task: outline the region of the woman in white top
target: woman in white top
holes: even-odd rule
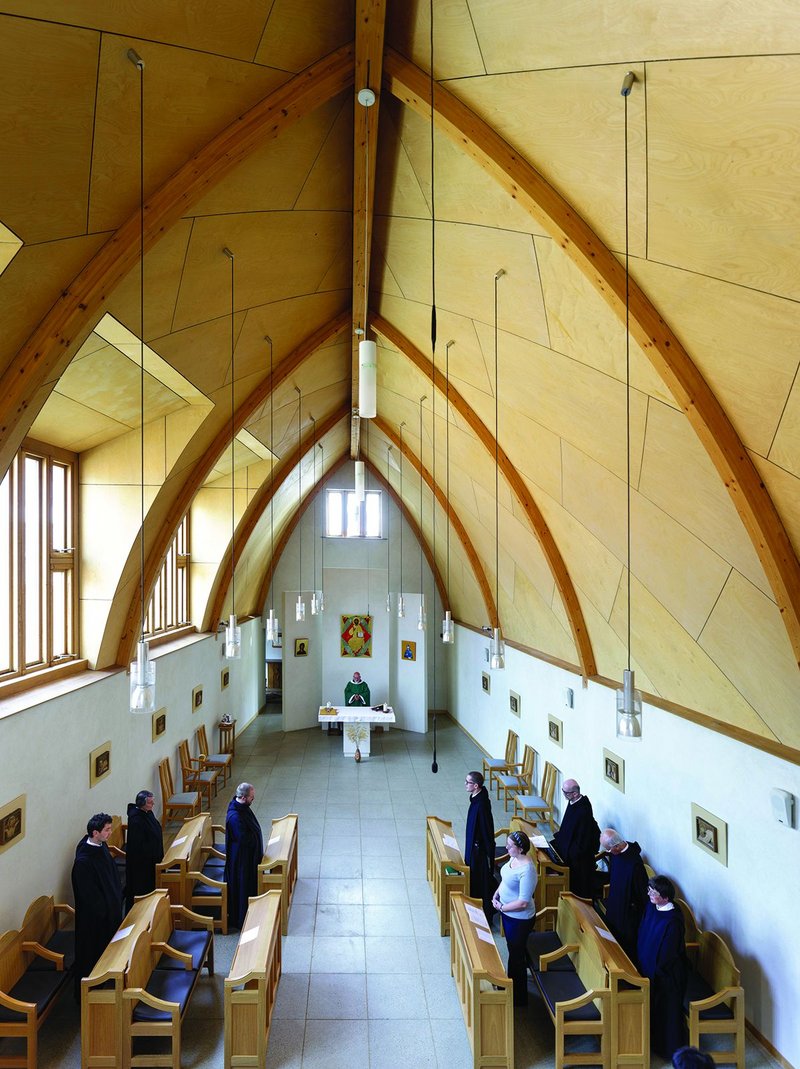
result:
[[[507,974],[514,984],[514,1006],[527,1006],[527,940],[533,925],[535,913],[534,895],[537,879],[537,872],[529,854],[531,844],[527,835],[521,831],[514,831],[508,835],[506,844],[509,860],[501,868],[501,882],[493,897],[492,904],[502,915],[503,928],[508,948]]]

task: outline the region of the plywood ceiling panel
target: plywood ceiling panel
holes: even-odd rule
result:
[[[129,428],[101,412],[95,411],[78,401],[54,391],[50,396],[31,427],[31,435],[44,442],[80,453],[127,432]]]
[[[299,71],[353,38],[355,17],[353,0],[336,0],[335,4],[323,0],[273,0],[262,39],[255,54],[255,62],[293,72]]]
[[[334,101],[339,106],[334,120],[305,179],[294,206],[300,210],[352,211],[353,198],[353,114],[352,91],[348,90]]]
[[[700,60],[652,65],[648,70],[648,137],[650,217],[649,242],[651,258],[707,275],[796,299],[800,296],[800,222],[796,209],[796,180],[786,180],[800,172],[800,55],[784,55]],[[713,106],[713,122],[709,122],[709,103]],[[795,8],[792,25],[800,26]],[[783,43],[780,52],[791,50]]]
[[[569,628],[565,626],[564,618],[554,610],[553,603],[544,598],[517,563],[515,568],[514,591],[514,601],[511,605],[501,598],[501,620],[505,636],[513,635],[516,642],[541,650],[570,663],[576,663],[578,658]],[[556,598],[554,602],[560,606],[560,599]]]
[[[752,453],[751,458],[755,464],[769,491],[796,551],[800,552],[800,483],[796,476]]]
[[[796,376],[779,424],[776,434],[768,455],[769,460],[783,468],[795,476],[800,477],[800,376]]]
[[[87,232],[87,201],[99,43],[99,35],[85,30],[47,25],[0,15],[0,97],[5,101],[2,134],[2,165],[0,169],[0,218],[26,244],[74,236]]]
[[[438,80],[456,75],[481,74],[485,70],[471,15],[469,0],[452,0],[445,4],[438,3],[434,9],[434,74]],[[386,37],[391,46],[410,58],[424,70],[430,71],[430,6],[427,0],[406,0],[401,4],[388,4]]]
[[[287,79],[287,74],[213,56],[130,39],[104,38],[101,55],[92,164],[90,228],[96,230],[116,227],[139,206],[140,75],[125,55],[128,47],[134,47],[145,61],[144,86],[144,131],[145,191],[146,197],[216,134]]]

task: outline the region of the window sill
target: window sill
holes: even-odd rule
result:
[[[0,685],[0,719],[44,703],[54,698],[76,690],[113,675],[119,669],[111,669],[104,671],[93,671],[88,668],[88,662],[83,659],[10,680]]]

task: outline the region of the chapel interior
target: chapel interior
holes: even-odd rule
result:
[[[421,1065],[471,1066],[460,1014],[436,1017],[454,996],[433,930],[413,930],[432,907],[424,875],[424,815],[436,814],[464,830],[463,772],[504,749],[509,730],[536,749],[536,777],[547,762],[581,782],[601,827],[619,827],[733,950],[746,994],[747,1066],[800,1067],[795,902],[800,870],[800,9],[794,0],[643,0],[624,6],[590,0],[137,0],[0,0],[0,591],[0,753],[5,756],[0,821],[20,812],[22,825],[0,835],[0,932],[16,928],[38,894],[68,900],[73,849],[92,812],[119,814],[142,786],[159,794],[158,765],[203,726],[215,747],[222,716],[236,719],[235,781],[253,781],[260,822],[299,813],[302,896],[284,949],[284,994],[266,1066],[394,1065],[399,1050],[418,1041]],[[351,1018],[311,1011],[336,999],[332,967],[315,976],[315,938],[385,939],[409,940],[380,952],[417,963],[393,979],[407,1015],[388,1021],[369,1008],[393,1002],[387,968],[342,981]],[[338,705],[355,668],[398,719],[359,766],[318,723],[319,706]],[[42,1028],[49,1065],[80,1064],[74,1008]],[[156,671],[155,710],[131,711],[131,675],[143,645]],[[217,1065],[221,1004],[198,1016],[194,1065]],[[552,1066],[552,1036],[524,1025],[516,1066]],[[363,898],[377,863],[398,875],[400,898]],[[365,883],[355,901],[324,901],[319,885],[337,877]],[[717,829],[714,850],[698,840],[697,810]],[[618,713],[625,677],[642,703]]]

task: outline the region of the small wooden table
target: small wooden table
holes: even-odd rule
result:
[[[388,725],[396,723],[395,712],[390,706],[386,712],[370,708],[356,708],[343,706],[319,706],[318,720],[321,725],[342,724],[344,728],[343,733],[343,755],[352,756],[358,746],[362,757],[370,757],[370,734],[371,725]]]
[[[223,754],[230,754],[235,757],[235,733],[236,721],[235,719],[228,723],[220,722],[218,726],[219,730],[219,752]]]

